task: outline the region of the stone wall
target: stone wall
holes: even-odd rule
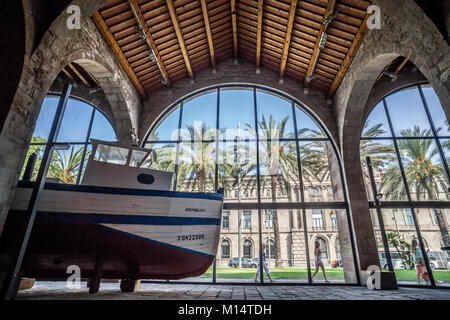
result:
[[[105,93],[106,99],[110,105],[115,127],[119,140],[127,143],[131,142],[130,131],[132,127],[138,128],[137,122],[141,108],[140,98],[123,70],[120,66],[90,18],[105,0],[88,1],[76,0],[70,4],[76,4],[81,8],[82,22],[80,31],[67,29],[66,22],[68,15],[64,12],[55,20],[43,37],[39,45],[33,52],[28,61],[26,61],[14,99],[0,135],[0,211],[0,233],[3,227],[20,171],[22,167],[26,152],[40,109],[43,100],[53,82],[63,67],[73,62],[77,62],[95,77]]]

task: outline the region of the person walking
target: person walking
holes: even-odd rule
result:
[[[314,276],[318,273],[319,269],[319,267],[322,269],[323,275],[326,283],[328,283],[331,281],[328,281],[323,263],[321,259],[321,254],[320,243],[317,239],[315,242],[314,254],[315,270],[315,271],[313,275],[312,276],[312,280],[314,280]]]
[[[429,280],[429,278],[425,265],[424,260],[421,249],[419,247],[417,239],[413,239],[411,243],[411,251],[413,255],[416,268],[416,275],[417,283],[420,284],[421,280],[422,277],[428,285]]]
[[[273,280],[270,274],[270,272],[266,263],[265,244],[263,244],[262,247],[263,252],[262,253],[262,262],[264,270],[266,273],[270,281],[270,282],[274,282],[276,280]],[[260,269],[260,265],[258,263],[257,270],[255,277],[255,282],[258,282],[258,277]]]

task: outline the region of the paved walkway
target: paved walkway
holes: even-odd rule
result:
[[[118,283],[102,283],[99,292],[93,295],[88,294],[86,283],[82,281],[80,289],[68,289],[65,282],[37,282],[35,286],[31,289],[19,292],[17,299],[34,299],[85,300],[90,299],[147,300],[172,300],[176,299],[189,300],[210,300],[214,299],[223,300],[275,300],[279,299],[286,300],[419,300],[450,300],[450,290],[438,289],[404,288],[393,291],[373,291],[363,287],[345,286],[284,286],[280,285],[262,286],[234,285],[188,284],[142,283],[138,292],[132,293],[121,293]]]

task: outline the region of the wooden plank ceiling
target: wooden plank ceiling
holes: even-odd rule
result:
[[[326,91],[331,97],[338,87],[361,43],[367,31],[365,20],[367,19],[366,10],[371,1],[359,0],[180,0],[110,0],[102,6],[93,18],[99,29],[141,96],[145,98],[152,92],[185,78],[195,78],[196,73],[231,58],[245,59],[254,63],[256,69],[261,67],[269,69],[279,74],[280,78],[287,76],[304,82],[305,86],[314,86]]]

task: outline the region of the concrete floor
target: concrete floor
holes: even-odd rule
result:
[[[195,284],[142,283],[138,292],[132,293],[121,293],[118,283],[102,283],[99,292],[93,295],[88,294],[85,282],[81,282],[81,289],[69,289],[65,282],[36,282],[35,286],[31,289],[19,292],[17,300],[94,300],[98,299],[105,300],[198,300],[279,300],[402,300],[450,300],[450,290],[440,289],[408,288],[403,288],[393,291],[374,291],[363,287],[345,286],[287,286],[277,285],[263,286],[231,284],[227,285]]]

